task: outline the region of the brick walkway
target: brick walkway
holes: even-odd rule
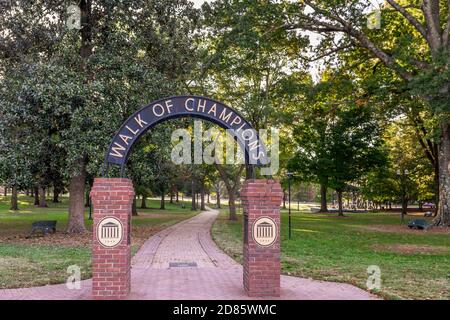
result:
[[[210,229],[218,211],[208,210],[190,219],[168,228],[147,240],[138,252],[133,258],[131,292],[128,299],[197,299],[201,300],[216,299],[249,299],[245,294],[242,287],[242,267],[216,247],[210,236]],[[320,281],[287,276],[281,276],[282,295],[280,299],[377,299],[362,289],[346,284]],[[68,290],[64,284],[30,288],[0,290],[0,299],[90,299],[91,280],[84,280],[80,290]]]

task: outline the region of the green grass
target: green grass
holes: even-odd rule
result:
[[[366,228],[373,225],[390,227],[399,225],[399,216],[385,213],[347,214],[345,218],[339,218],[329,215],[295,211],[292,215],[292,239],[288,240],[288,220],[287,213],[282,211],[281,247],[282,273],[316,279],[350,283],[366,290],[367,266],[376,265],[381,269],[382,288],[377,294],[387,299],[449,299],[450,261],[450,233],[410,232],[405,227],[394,232],[383,232],[370,230]],[[242,262],[242,215],[236,223],[228,220],[224,210],[212,228],[213,237],[219,246],[238,261]],[[394,250],[390,247],[399,245],[413,247],[416,252],[406,252],[402,250]],[[423,246],[429,249],[436,249],[436,252],[420,252]]]
[[[10,244],[0,244],[0,288],[8,288],[27,287],[65,282],[68,276],[67,269],[70,265],[78,265],[80,268],[82,279],[90,278],[91,274],[91,269],[90,265],[91,253],[89,249],[84,247],[61,247],[49,245],[32,245]]]
[[[49,208],[40,208],[34,207],[32,198],[21,195],[19,199],[19,211],[10,211],[10,197],[0,197],[0,288],[13,288],[35,286],[65,282],[68,276],[67,269],[70,265],[78,265],[81,269],[82,280],[91,277],[91,255],[92,221],[88,219],[88,207],[85,213],[85,220],[89,233],[82,235],[69,235],[64,232],[67,225],[68,215],[68,199],[64,196],[61,203],[48,203]],[[149,209],[138,209],[139,215],[132,220],[132,254],[136,253],[142,243],[153,234],[171,225],[193,216],[197,213],[190,210],[190,206],[186,203],[186,208],[182,208],[180,204],[174,204],[166,203],[166,210],[159,210],[159,200],[151,199],[146,201]],[[29,239],[24,238],[31,231],[31,222],[40,220],[57,220],[57,234],[41,237],[33,237]]]

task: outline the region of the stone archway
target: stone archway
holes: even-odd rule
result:
[[[131,211],[134,194],[132,180],[125,178],[96,178],[91,193],[91,197],[94,210],[92,264],[92,294],[94,299],[116,299],[125,297],[130,293],[131,273]],[[280,205],[282,197],[281,185],[276,181],[268,179],[251,179],[245,181],[241,194],[244,212],[243,237],[244,244],[243,285],[245,292],[251,297],[275,297],[280,295]],[[265,146],[254,133],[250,138],[244,133],[254,129],[241,115],[231,108],[217,101],[208,98],[195,96],[180,96],[155,101],[136,112],[121,126],[111,143],[105,158],[106,164],[120,165],[123,173],[125,164],[134,143],[140,136],[160,122],[179,117],[198,117],[215,123],[224,128],[234,130],[235,138],[245,151],[247,164],[259,165],[268,163]]]

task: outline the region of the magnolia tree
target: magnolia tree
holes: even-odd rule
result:
[[[157,98],[180,92],[180,80],[187,76],[193,62],[194,49],[191,35],[196,26],[198,13],[188,1],[170,0],[107,1],[81,0],[76,7],[67,1],[39,1],[32,3],[28,1],[0,1],[2,16],[0,23],[0,76],[3,92],[11,103],[0,111],[8,121],[0,121],[0,131],[7,132],[6,141],[13,132],[9,129],[15,116],[20,119],[15,124],[21,124],[20,118],[26,119],[39,118],[39,122],[34,124],[29,121],[23,125],[32,128],[31,135],[51,137],[40,142],[37,138],[32,143],[48,143],[60,149],[64,159],[58,169],[68,182],[70,198],[68,232],[85,232],[84,217],[84,200],[87,174],[97,175],[111,137],[123,121],[139,107]],[[39,160],[39,154],[29,153],[21,162]],[[30,143],[25,136],[18,136],[17,144],[24,145]],[[10,80],[17,80],[18,86],[6,86]],[[7,161],[6,167],[13,169],[13,160]]]

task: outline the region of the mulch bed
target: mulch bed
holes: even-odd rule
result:
[[[92,246],[92,230],[82,234],[71,234],[61,231],[56,231],[58,232],[44,235],[38,234],[30,237],[26,234],[5,235],[0,237],[0,243],[35,245],[56,245],[64,247],[88,247]],[[132,245],[141,245],[151,236],[162,230],[162,228],[158,228],[146,226],[132,226]]]

